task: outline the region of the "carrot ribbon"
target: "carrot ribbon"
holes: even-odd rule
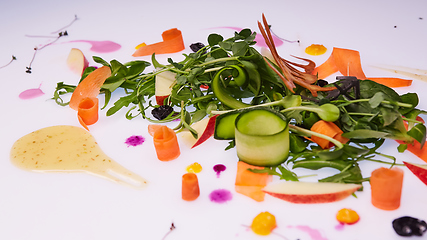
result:
[[[343,132],[337,125],[332,122],[324,121],[325,120],[320,120],[313,124],[313,125],[310,130],[314,132],[322,134],[337,140],[342,143],[345,143],[349,141],[349,139],[342,137]],[[311,140],[316,143],[323,149],[329,148],[333,146],[334,144],[327,140],[323,138],[319,137],[313,135],[310,140]]]
[[[97,122],[98,118],[98,112],[99,102],[98,98],[84,98],[86,99],[82,99],[78,107],[78,118],[81,125],[87,130],[89,130],[87,126],[87,125],[91,125]]]
[[[387,210],[394,210],[399,208],[401,196],[403,179],[404,172],[400,169],[395,167],[391,169],[382,167],[373,171],[370,178],[371,192],[371,201],[374,206],[380,209]]]
[[[409,86],[412,84],[412,80],[403,79],[399,78],[387,78],[379,77],[367,78],[362,70],[360,54],[358,51],[348,49],[338,48],[334,47],[332,52],[329,58],[322,64],[314,69],[312,73],[314,75],[318,74],[318,79],[323,79],[339,71],[343,76],[352,76],[356,77],[361,80],[368,79],[387,86],[392,88]]]
[[[184,50],[185,48],[181,31],[176,28],[172,28],[172,29],[167,30],[162,33],[162,37],[163,41],[161,42],[156,43],[148,45],[143,45],[137,48],[137,49],[133,54],[132,56],[136,57],[152,55],[153,53],[158,54],[175,53]]]
[[[177,137],[175,132],[171,129],[166,126],[161,126],[161,127],[157,129],[154,133],[153,138],[155,148],[158,159],[162,161],[169,161],[177,158],[180,154],[180,149],[178,143]]]
[[[248,170],[249,169],[264,169],[264,167],[254,166],[241,161],[239,161],[237,167],[237,171],[235,183],[235,191],[251,198],[258,202],[264,201],[265,193],[261,190],[272,180],[272,176],[267,173],[255,173]]]
[[[198,198],[200,194],[200,192],[198,180],[197,175],[194,173],[187,173],[182,176],[182,199],[188,201],[192,201]]]
[[[97,96],[99,95],[100,89],[103,84],[107,78],[111,76],[111,70],[108,66],[104,66],[97,69],[92,72],[78,84],[71,97],[69,104],[70,107],[78,112],[78,119],[81,125],[87,130],[89,130],[87,126],[96,123],[98,119],[98,112],[99,108]]]

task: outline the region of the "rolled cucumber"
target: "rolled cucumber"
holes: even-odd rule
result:
[[[254,108],[244,110],[235,118],[235,137],[237,154],[240,160],[249,164],[259,166],[275,166],[284,162],[287,158],[289,154],[289,133],[288,120],[281,114],[269,108]]]

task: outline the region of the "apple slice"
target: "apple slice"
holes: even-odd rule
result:
[[[187,130],[181,133],[180,134],[181,140],[188,146],[192,148],[193,148],[199,145],[204,142],[208,139],[214,134],[216,115],[208,118],[205,118],[197,122],[190,126],[198,133],[198,137],[197,139],[192,135],[190,131]]]
[[[174,83],[176,78],[176,74],[172,72],[168,71],[166,71],[160,73],[156,75],[155,84],[155,93],[156,103],[159,105],[163,105],[165,99],[171,94]]]
[[[426,165],[422,165],[413,163],[403,162],[408,169],[416,176],[425,184],[427,185],[427,167]]]
[[[76,48],[72,48],[67,58],[67,64],[70,70],[81,76],[86,68],[88,67],[89,63],[82,51]]]
[[[335,183],[323,182],[301,182],[287,181],[285,182],[273,183],[266,186],[263,190],[266,193],[272,196],[289,202],[296,203],[302,203],[306,204],[313,203],[325,203],[338,201],[343,199],[349,196],[362,187],[362,185],[354,184]]]

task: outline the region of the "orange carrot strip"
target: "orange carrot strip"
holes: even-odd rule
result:
[[[188,201],[192,201],[198,198],[200,194],[200,192],[198,180],[197,175],[194,173],[187,173],[182,176],[182,199]]]
[[[418,141],[414,141],[412,144],[408,144],[407,147],[406,151],[407,150],[427,163],[427,144],[425,144],[421,149],[421,145]],[[401,141],[396,141],[400,144],[402,144],[405,142]]]
[[[335,63],[334,60],[333,51],[332,53],[326,61],[322,64],[315,68],[312,72],[313,75],[317,75],[318,77],[318,79],[323,79],[337,72],[338,72],[338,68],[337,68]]]
[[[272,176],[265,173],[255,173],[248,170],[249,169],[263,169],[263,167],[255,166],[246,163],[241,161],[237,162],[237,171],[235,183],[235,191],[246,196],[250,197],[256,201],[260,202],[264,200],[265,194],[262,190],[272,179]]]
[[[403,79],[399,78],[381,78],[376,77],[372,78],[368,78],[368,79],[376,82],[383,85],[390,87],[390,88],[403,87],[411,86],[412,82],[412,80]]]
[[[371,78],[367,78],[364,73],[361,65],[361,61],[359,52],[354,50],[339,48],[334,48],[330,56],[324,63],[317,67],[313,70],[312,74],[318,75],[318,79],[323,79],[333,74],[338,71],[344,76],[354,76],[362,80],[368,79],[392,88],[399,87],[404,87],[412,85],[412,80],[403,79],[399,78],[375,77]]]
[[[111,76],[111,71],[108,66],[104,66],[95,70],[91,73],[84,79],[78,84],[71,97],[69,105],[73,110],[78,110],[78,106],[82,100],[82,99],[87,98],[93,98],[98,96],[101,87],[107,78]]]
[[[162,126],[156,130],[153,137],[154,144],[157,156],[159,160],[164,161],[169,161],[175,159],[180,155],[180,151],[176,134],[174,131],[166,126]]]
[[[163,125],[157,124],[149,124],[148,127],[148,134],[149,132],[150,136],[154,136],[155,131],[161,127]]]
[[[83,98],[78,107],[78,115],[86,125],[91,125],[97,122],[98,118],[98,109],[99,103],[98,98]]]
[[[341,143],[345,143],[349,141],[350,140],[341,136],[343,132],[339,127],[332,122],[324,121],[325,120],[320,120],[313,124],[313,125],[310,130],[314,132],[322,134],[335,139],[341,142]],[[319,145],[320,147],[324,149],[329,148],[333,146],[333,143],[323,138],[318,137],[313,135],[311,138],[311,140]]]
[[[135,57],[152,55],[153,53],[157,54],[174,53],[184,50],[185,48],[181,31],[176,28],[172,28],[172,29],[167,30],[162,33],[162,37],[163,41],[161,42],[156,43],[144,46],[141,46],[131,55]]]
[[[334,48],[332,54],[334,57],[334,61],[337,67],[339,72],[344,76],[354,76],[358,78],[363,80],[367,78],[366,77],[362,69],[360,55],[358,51],[348,49],[338,48]]]
[[[402,169],[396,168],[397,167],[390,169],[382,167],[373,171],[370,179],[371,189],[371,201],[374,206],[380,209],[387,210],[394,210],[399,208],[401,196],[403,179],[404,174]]]

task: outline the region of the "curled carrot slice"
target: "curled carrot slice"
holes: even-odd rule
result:
[[[272,180],[272,176],[265,173],[255,173],[248,170],[249,169],[263,169],[263,167],[255,166],[246,163],[239,160],[237,167],[237,171],[235,183],[235,191],[251,198],[258,202],[264,201],[265,193],[261,190]]]
[[[148,45],[141,45],[143,46],[137,45],[139,46],[133,54],[134,57],[145,56],[152,55],[153,53],[157,54],[174,53],[184,50],[185,48],[181,31],[176,28],[172,28],[172,29],[167,30],[162,33],[162,37],[163,41],[161,42],[156,43]]]
[[[161,126],[161,127],[157,129],[154,133],[153,138],[155,148],[158,159],[162,161],[169,161],[177,158],[180,154],[180,149],[178,143],[177,137],[175,132],[171,129],[166,126]]]
[[[162,125],[158,124],[149,124],[148,127],[148,134],[149,132],[150,136],[154,136],[155,131],[159,129]]]
[[[198,198],[200,194],[200,192],[198,180],[197,175],[194,173],[187,173],[182,176],[182,199],[188,201],[192,201]]]
[[[98,96],[101,87],[107,78],[111,76],[111,69],[107,66],[102,66],[92,72],[84,79],[78,84],[71,97],[69,105],[72,109],[77,110],[80,103],[84,98],[93,98]]]
[[[387,210],[394,210],[400,207],[400,203],[402,189],[403,177],[403,170],[395,167],[391,169],[382,167],[373,171],[370,178],[371,190],[371,201],[374,206],[380,209]]]
[[[99,103],[98,98],[83,98],[78,107],[78,115],[79,121],[82,125],[84,127],[87,129],[87,125],[91,125],[97,122],[98,118],[98,111]],[[83,122],[84,124],[81,123]]]
[[[343,132],[337,125],[332,122],[324,121],[325,120],[320,120],[313,124],[313,125],[310,130],[327,136],[335,139],[341,142],[341,143],[345,143],[349,141],[350,140],[341,136]],[[312,141],[316,143],[323,149],[329,148],[333,146],[333,143],[323,138],[319,137],[313,135],[311,138]]]
[[[412,85],[412,80],[397,78],[381,77],[377,77],[367,78],[362,68],[360,54],[358,51],[354,50],[339,48],[334,48],[330,56],[324,63],[317,67],[313,70],[312,74],[317,75],[319,79],[323,79],[339,71],[343,76],[352,76],[356,77],[361,80],[368,79],[392,88],[397,87],[403,87]]]

